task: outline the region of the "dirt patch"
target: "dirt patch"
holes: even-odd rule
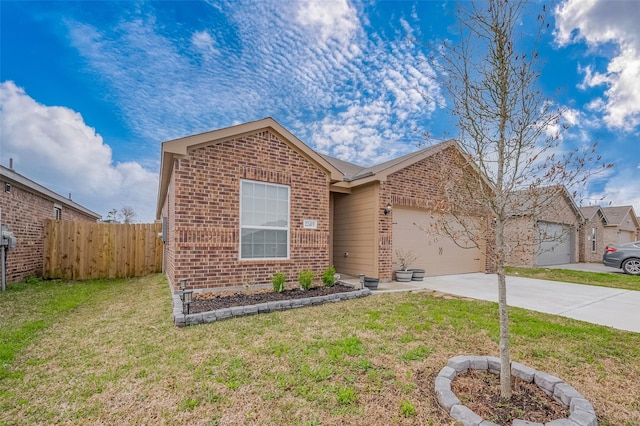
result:
[[[528,383],[516,377],[512,377],[512,399],[506,400],[500,396],[500,379],[498,375],[493,374],[482,371],[470,371],[456,377],[451,383],[452,392],[460,399],[462,403],[484,419],[500,425],[511,425],[514,420],[518,419],[532,422],[545,423],[558,419],[569,417],[569,409],[548,396],[535,383]]]
[[[288,289],[282,292],[278,293],[268,290],[249,292],[202,293],[194,296],[193,300],[190,306],[190,313],[197,313],[238,306],[246,306],[275,301],[292,300],[340,293],[351,292],[359,290],[354,287],[338,284],[331,287],[321,286],[312,287],[308,290],[294,289]]]

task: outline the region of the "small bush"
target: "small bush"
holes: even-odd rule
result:
[[[302,289],[304,290],[308,290],[311,286],[312,283],[315,276],[314,272],[310,270],[303,270],[305,271],[301,271],[298,275],[298,280]]]
[[[334,266],[328,267],[330,268],[325,269],[322,275],[322,281],[324,285],[328,287],[332,287],[335,283],[335,277],[334,277],[336,272]]]
[[[286,281],[286,276],[284,273],[278,272],[274,274],[272,278],[273,288],[275,292],[279,293],[283,291],[284,291],[284,285]]]
[[[406,418],[411,417],[415,415],[415,408],[413,404],[409,401],[407,400],[403,400],[400,405],[400,410],[402,415]]]

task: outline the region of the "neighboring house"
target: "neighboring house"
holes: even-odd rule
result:
[[[564,187],[555,186],[530,190],[520,191],[513,194],[509,221],[505,224],[505,239],[510,250],[507,256],[507,264],[513,266],[535,267],[574,263],[579,262],[579,244],[578,231],[583,221],[582,214],[574,202],[572,197]]]
[[[75,220],[96,222],[100,215],[70,200],[19,174],[12,169],[0,165],[0,199],[1,221],[15,235],[17,242],[16,247],[8,251],[6,261],[6,276],[7,282],[16,282],[31,276],[42,276],[43,270],[43,261],[44,219],[51,219]]]
[[[579,262],[601,262],[604,251],[606,245],[604,241],[604,231],[606,224],[606,219],[603,211],[600,206],[588,206],[584,207],[579,207],[585,219],[584,225],[580,227],[579,237],[580,243],[579,253],[580,252]]]
[[[485,248],[463,250],[444,239],[426,238],[430,218],[442,202],[436,189],[440,172],[455,173],[448,165],[467,159],[454,141],[449,141],[374,167],[366,168],[318,154],[271,118],[261,120],[162,143],[162,152],[157,217],[164,222],[165,257],[164,268],[171,285],[176,289],[184,278],[188,288],[240,289],[248,285],[268,285],[274,272],[285,272],[290,282],[296,282],[298,272],[308,268],[318,275],[332,263],[340,273],[354,275],[363,274],[390,281],[394,267],[394,252],[401,248],[416,250],[417,260],[413,267],[426,269],[429,275],[487,270]],[[487,216],[471,210],[480,226],[486,226]]]
[[[580,231],[580,262],[601,262],[605,247],[610,244],[621,244],[636,241],[640,238],[639,234],[640,230],[640,221],[636,215],[632,206],[615,206],[611,207],[589,206],[579,208],[585,218],[585,222]]]
[[[602,207],[606,223],[604,229],[603,241],[605,245],[612,244],[622,244],[636,241],[638,236],[638,231],[640,228],[640,224],[632,206],[616,206],[612,207]]]

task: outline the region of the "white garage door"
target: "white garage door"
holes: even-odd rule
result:
[[[538,230],[541,241],[536,261],[537,266],[543,266],[565,264],[571,263],[572,259],[572,234],[571,229],[565,225],[542,222],[538,222]]]
[[[410,250],[418,259],[409,266],[418,269],[425,269],[426,275],[432,276],[476,272],[485,272],[485,261],[484,248],[460,248],[450,237],[434,235],[432,224],[441,216],[423,210],[400,208],[393,208],[393,270],[399,269],[400,265],[397,259],[396,250]],[[448,223],[455,224],[455,219],[449,218]],[[477,220],[473,220],[476,226],[481,223]]]

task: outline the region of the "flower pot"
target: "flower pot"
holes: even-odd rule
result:
[[[413,273],[412,277],[412,281],[423,281],[425,274],[425,270],[423,269],[411,269],[411,270]]]
[[[364,285],[371,290],[375,290],[378,288],[379,280],[378,278],[365,277],[364,280]]]
[[[395,271],[396,277],[396,281],[401,282],[408,282],[412,281],[413,271],[409,270],[397,270],[399,271]]]

